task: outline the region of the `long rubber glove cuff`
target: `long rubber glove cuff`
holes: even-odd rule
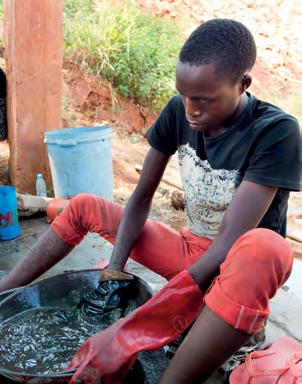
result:
[[[103,384],[121,384],[130,368],[135,362],[138,352],[145,350],[154,350],[160,348],[174,340],[187,328],[191,325],[198,315],[202,305],[203,295],[198,286],[187,271],[182,271],[165,285],[159,292],[143,305],[124,318],[121,319],[105,330],[89,338],[77,351],[68,369],[77,369],[69,384],[83,382],[97,384],[101,378]]]

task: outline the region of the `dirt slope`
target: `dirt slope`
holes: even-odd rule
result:
[[[201,23],[213,18],[232,18],[242,22],[250,29],[255,38],[258,51],[258,60],[253,72],[255,78],[254,89],[261,92],[269,87],[277,88],[283,91],[289,91],[298,85],[301,79],[302,71],[302,37],[301,33],[302,17],[302,6],[299,0],[228,0],[224,1],[220,0],[138,0],[137,3],[147,12],[166,17],[179,19],[184,24],[184,37],[188,36],[191,31]]]

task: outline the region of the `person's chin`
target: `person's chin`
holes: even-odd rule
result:
[[[189,126],[192,130],[197,131],[203,132],[207,130],[205,129],[207,129],[205,125],[197,124],[195,124],[189,123]]]

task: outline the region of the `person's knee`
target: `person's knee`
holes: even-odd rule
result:
[[[274,296],[277,290],[285,281],[290,274],[292,263],[292,253],[289,245],[282,237],[270,230],[258,228],[250,231],[246,233],[237,240],[229,252],[224,263],[221,266],[220,274],[206,296],[205,301],[208,306],[228,323],[237,328],[249,333],[259,330],[263,325],[265,319],[269,312],[268,306],[270,298]]]
[[[73,205],[81,209],[94,204],[96,199],[95,200],[96,196],[95,195],[87,193],[81,193],[73,197],[71,201]]]
[[[90,229],[85,227],[89,224],[91,213],[97,212],[97,210],[101,207],[103,202],[103,198],[99,196],[93,194],[85,193],[81,193],[72,198],[69,207],[69,215],[74,223],[79,226],[83,226],[86,229]]]
[[[290,274],[292,263],[292,252],[290,247],[286,240],[276,233],[270,230],[260,228],[249,231],[239,238],[232,248],[227,257],[226,261],[222,267],[222,272],[225,278],[231,285],[235,284],[237,288],[241,288],[250,293],[245,296],[252,303],[254,295],[262,296],[264,302],[269,298],[273,297],[278,289],[286,280]]]
[[[69,204],[65,207],[63,211],[60,215],[56,217],[52,224],[52,229],[66,242],[70,244],[74,245],[78,244],[87,233],[89,231],[90,223],[91,212],[95,212],[94,195],[89,194],[85,193],[82,193],[69,200]]]
[[[237,241],[241,242],[245,241],[249,242],[253,246],[263,249],[267,253],[276,253],[276,250],[280,247],[284,249],[284,247],[290,249],[289,245],[283,237],[276,232],[272,230],[264,228],[256,228],[246,232]]]
[[[286,280],[290,272],[292,264],[292,251],[288,242],[277,233],[271,230],[263,228],[259,228],[246,232],[239,240],[239,249],[241,244],[243,245],[244,252],[240,251],[240,257],[241,257],[249,270],[266,273],[269,275],[275,274],[276,282],[279,286]]]

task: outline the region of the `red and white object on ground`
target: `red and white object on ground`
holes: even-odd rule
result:
[[[289,337],[281,337],[266,349],[259,351],[253,352],[247,357],[245,362],[236,368],[232,373],[230,377],[230,384],[302,384],[302,344]]]

